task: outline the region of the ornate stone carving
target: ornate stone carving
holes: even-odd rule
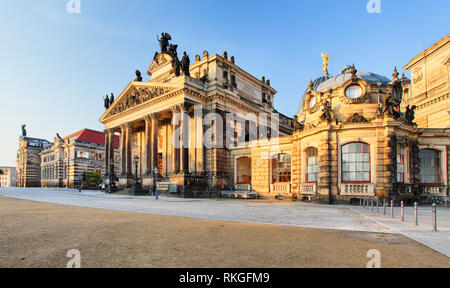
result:
[[[378,115],[381,117],[387,115],[393,116],[396,119],[400,118],[401,115],[400,110],[400,101],[399,101],[392,96],[392,94],[388,93],[390,94],[387,94],[379,111],[378,110]]]
[[[358,113],[354,113],[352,116],[348,117],[345,123],[349,124],[358,123],[366,123],[371,122],[363,116]]]
[[[333,111],[332,110],[330,101],[326,100],[323,103],[322,114],[320,117],[321,120],[326,121],[329,123],[334,120],[335,120],[335,116]]]
[[[298,120],[298,116],[296,115],[295,114],[293,122],[294,126],[294,132],[303,131],[305,127],[303,123],[300,123]]]
[[[123,112],[131,108],[146,102],[156,97],[170,92],[174,90],[175,88],[153,86],[147,87],[135,87],[133,86],[120,99],[111,109],[106,117],[109,117]]]

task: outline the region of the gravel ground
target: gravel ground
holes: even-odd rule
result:
[[[381,267],[450,267],[449,258],[401,235],[298,227],[230,222],[107,210],[71,206],[0,197],[0,267],[65,267],[67,262],[66,254],[69,249],[78,249],[81,253],[81,267],[217,267],[221,268],[228,267],[366,267],[369,260],[366,256],[368,250],[377,249],[381,252]]]

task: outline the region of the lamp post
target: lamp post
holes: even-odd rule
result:
[[[109,180],[109,184],[108,191],[110,194],[115,192],[116,190],[116,182],[115,184],[116,179],[114,169],[114,157],[111,157],[110,162]]]
[[[158,169],[159,168],[155,167],[153,172],[154,176],[154,186],[155,196],[155,200],[158,200],[158,190],[157,181]]]
[[[142,188],[141,183],[139,181],[138,172],[139,156],[136,155],[134,158],[135,170],[135,181],[132,187],[135,190],[141,190]]]

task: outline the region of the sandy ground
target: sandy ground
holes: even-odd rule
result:
[[[378,249],[381,253],[381,267],[450,267],[450,259],[414,241],[399,235],[292,227],[272,225],[236,223],[227,222],[104,210],[43,203],[0,197],[0,267],[65,267],[68,260],[65,253],[72,248],[81,251],[81,267],[205,267],[218,268],[233,267],[238,268],[253,267],[359,267],[364,268],[369,260],[366,256],[368,249]]]

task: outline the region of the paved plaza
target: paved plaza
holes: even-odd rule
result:
[[[431,248],[445,255],[450,258],[450,209],[439,208],[438,213],[438,232],[433,232],[431,224],[431,207],[420,207],[419,227],[413,224],[413,208],[405,208],[405,223],[400,222],[400,208],[395,208],[395,218],[391,219],[389,207],[386,216],[383,215],[383,208],[365,209],[358,206],[334,206],[310,204],[295,202],[274,202],[254,200],[206,199],[186,199],[162,197],[157,200],[153,197],[136,197],[124,195],[110,195],[97,191],[81,191],[67,189],[15,188],[0,188],[0,195],[13,198],[66,205],[159,215],[238,222],[282,225],[313,228],[368,232],[395,234],[402,234]]]

